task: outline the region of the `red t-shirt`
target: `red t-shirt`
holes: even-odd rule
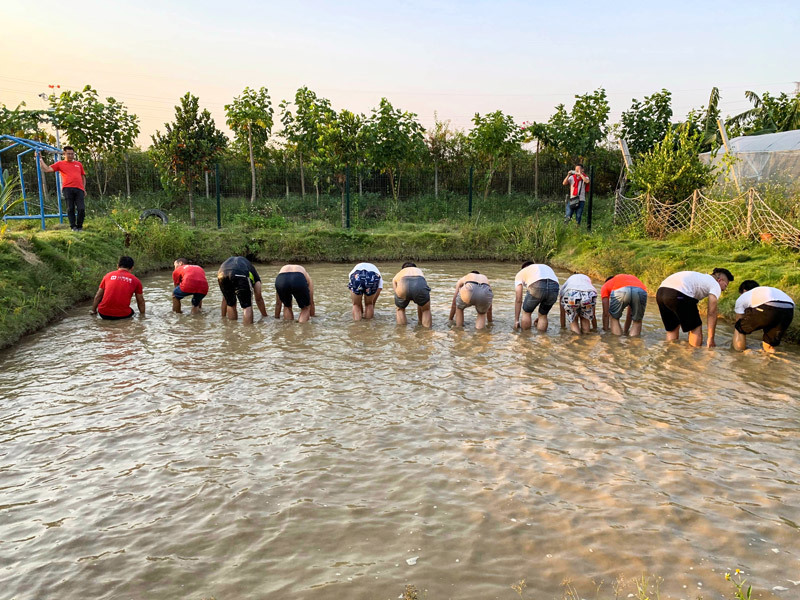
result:
[[[114,317],[125,317],[131,314],[130,302],[133,295],[143,293],[142,284],[138,278],[128,271],[121,269],[105,275],[99,287],[105,291],[97,310],[102,315]]]
[[[193,294],[197,293],[204,294],[208,293],[208,284],[204,270],[199,265],[180,265],[174,270],[172,275],[175,286],[180,286],[181,291],[188,294]]]
[[[51,165],[51,168],[61,174],[62,188],[78,188],[85,191],[83,180],[85,173],[82,163],[75,161],[59,161]]]
[[[610,297],[611,292],[620,288],[629,286],[641,288],[646,292],[647,290],[644,284],[639,279],[634,276],[626,274],[618,274],[603,284],[600,291],[601,298],[606,298]]]

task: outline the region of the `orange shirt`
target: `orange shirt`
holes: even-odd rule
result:
[[[193,294],[197,293],[204,294],[208,294],[208,282],[204,270],[199,265],[179,265],[173,272],[173,281],[176,286],[179,286],[181,291],[188,294]]]
[[[611,292],[620,288],[629,286],[633,287],[637,287],[647,291],[646,287],[639,279],[632,275],[624,274],[619,274],[608,280],[601,288],[600,294],[601,298],[606,298],[610,297]]]
[[[85,191],[83,179],[85,172],[81,162],[75,161],[58,161],[50,167],[61,174],[62,188],[77,188]]]
[[[143,289],[140,280],[128,271],[121,269],[105,275],[99,287],[105,291],[97,311],[102,315],[114,317],[125,317],[133,313],[130,304],[133,294],[143,294]]]

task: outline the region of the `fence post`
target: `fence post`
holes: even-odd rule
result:
[[[694,231],[694,225],[697,205],[699,197],[699,190],[695,189],[692,196],[692,204],[690,222],[690,231]]]
[[[754,202],[754,189],[751,187],[748,191],[748,203],[747,214],[746,235],[749,237],[751,234],[752,218],[753,214]]]
[[[219,168],[219,164],[215,162],[215,177],[216,199],[217,221],[217,228],[220,229],[221,227],[221,208],[220,191]]]
[[[587,231],[591,233],[592,219],[593,198],[594,182],[594,167],[592,164],[589,169],[590,186],[589,193],[587,216]]]
[[[538,201],[539,195],[539,140],[537,139],[535,159],[534,166],[534,196]]]
[[[345,194],[346,198],[346,228],[349,229],[351,225],[350,224],[350,167],[348,164],[346,167]]]
[[[468,215],[471,220],[472,215],[473,203],[473,175],[474,167],[470,165],[469,175],[468,198]]]
[[[124,159],[125,169],[126,180],[126,184],[127,198],[131,197],[130,185],[129,162],[129,157],[126,152]]]

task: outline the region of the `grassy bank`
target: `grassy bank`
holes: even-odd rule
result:
[[[164,226],[154,221],[139,223],[134,210],[111,210],[109,216],[90,219],[81,234],[55,224],[43,233],[29,224],[15,226],[0,243],[0,346],[6,346],[62,314],[66,308],[93,295],[103,274],[113,269],[119,256],[126,253],[136,260],[135,274],[171,267],[173,259],[183,255],[211,269],[230,255],[241,254],[260,262],[285,261],[308,262],[314,261],[353,262],[359,261],[476,259],[510,261],[536,260],[601,278],[624,271],[638,275],[653,292],[668,274],[682,269],[709,272],[714,266],[725,266],[733,272],[737,280],[721,301],[722,316],[731,320],[738,282],[748,278],[783,289],[794,298],[800,298],[800,254],[748,241],[721,241],[679,234],[663,240],[648,239],[640,231],[613,231],[607,201],[600,200],[597,207],[593,233],[561,224],[560,205],[533,206],[529,217],[489,223],[478,219],[418,224],[384,222],[367,229],[345,231],[322,220],[296,224],[275,215],[265,215],[256,208],[223,230],[190,227],[177,222]],[[790,340],[800,341],[800,317],[789,332]]]

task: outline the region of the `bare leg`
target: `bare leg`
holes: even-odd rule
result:
[[[252,324],[254,319],[254,315],[252,306],[243,309],[243,323],[248,324]]]
[[[475,326],[476,330],[484,329],[486,326],[487,319],[487,315],[485,314],[486,313],[482,314],[479,313],[476,318]]]
[[[364,298],[364,319],[373,319],[374,315],[375,306],[381,291],[380,288],[373,296]]]
[[[351,291],[352,309],[352,315],[354,321],[360,321],[365,312],[362,308],[362,296],[358,295]]]
[[[462,309],[456,308],[455,323],[456,326],[463,327],[464,323],[464,310]]]
[[[432,314],[430,308],[430,302],[428,302],[421,307],[418,307],[419,321],[422,326],[429,328],[432,326]]]
[[[679,333],[680,329],[679,328],[675,328],[675,329],[671,331],[667,331],[666,335],[666,339],[668,342],[673,341],[677,341],[679,338]]]
[[[225,300],[224,297],[221,303],[221,317],[225,318],[227,315],[227,305]]]
[[[743,351],[747,348],[746,336],[738,331],[739,330],[734,329],[732,343],[733,348],[738,351]]]
[[[569,325],[570,330],[574,333],[580,335],[581,333],[581,328],[579,322],[580,318],[576,317]]]
[[[398,325],[406,325],[407,323],[407,318],[406,316],[405,309],[397,308],[396,311],[396,321]]]
[[[703,340],[702,325],[689,332],[689,344],[694,347],[701,347],[703,344]]]
[[[238,318],[238,314],[236,306],[227,306],[226,313],[227,318],[230,320],[237,320]]]
[[[192,306],[191,313],[192,314],[198,314],[201,312],[202,306],[202,302],[200,305],[196,306]]]
[[[642,327],[642,321],[632,321],[631,326],[629,332],[629,336],[633,337],[637,337],[641,335]]]
[[[307,323],[310,318],[310,306],[301,309],[298,319],[298,323]]]
[[[284,305],[283,310],[283,316],[284,320],[293,321],[294,319],[292,308]]]
[[[581,331],[583,334],[587,334],[590,332],[591,328],[591,321],[582,317],[580,317],[580,325]]]
[[[623,332],[621,324],[619,319],[616,319],[612,317],[610,319],[610,329],[613,335],[621,336]]]
[[[181,307],[181,302],[180,300],[173,296],[172,301],[172,308],[173,312],[177,313],[181,313],[182,312]]]
[[[522,311],[520,318],[520,327],[523,331],[531,328],[532,314]]]
[[[539,314],[537,318],[537,330],[541,332],[545,332],[548,327],[548,320],[547,315],[543,314]]]

